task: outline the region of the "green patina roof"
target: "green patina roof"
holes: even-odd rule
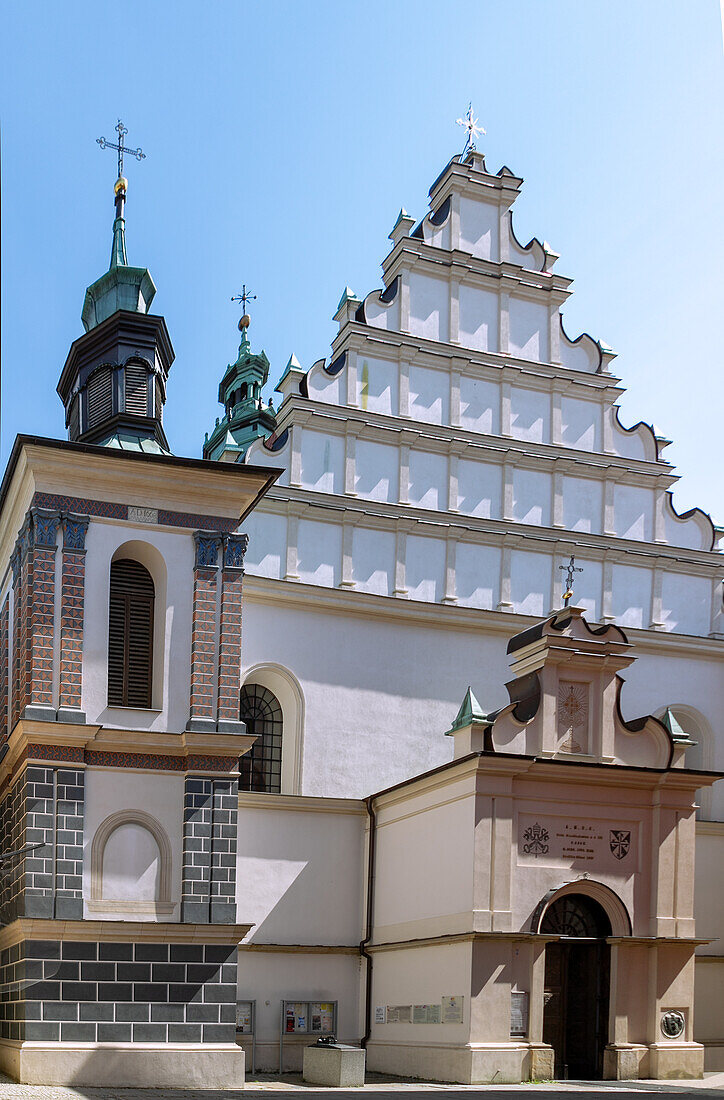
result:
[[[474,724],[487,723],[487,718],[474,694],[469,686],[456,716],[449,731],[445,735],[450,735],[458,730]]]
[[[151,454],[172,455],[170,451],[160,445],[157,440],[125,431],[116,431],[103,440],[99,441],[98,445],[113,448],[129,451],[138,451]]]
[[[129,266],[127,262],[125,235],[125,220],[119,212],[114,222],[110,265],[108,271],[87,288],[81,316],[85,330],[89,331],[121,309],[144,314],[148,312],[156,292],[156,288],[148,269]]]
[[[670,708],[666,708],[661,720],[671,734],[674,741],[692,744],[696,744],[684,730],[672,712]]]

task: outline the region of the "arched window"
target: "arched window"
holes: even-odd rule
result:
[[[546,911],[540,926],[541,933],[570,937],[603,938],[611,935],[611,923],[602,905],[594,899],[581,894],[567,894],[554,901]]]
[[[240,396],[240,400],[246,399],[247,393],[248,388],[247,383],[243,383],[241,387],[239,392]]]
[[[110,573],[108,678],[108,705],[125,706],[147,709],[151,706],[153,656],[154,584],[149,572],[139,561],[123,558],[112,562]]]
[[[282,728],[282,711],[276,696],[266,688],[253,684],[246,684],[241,688],[240,701],[240,719],[246,723],[248,733],[258,737],[250,751],[240,758],[240,790],[280,793],[281,788]]]

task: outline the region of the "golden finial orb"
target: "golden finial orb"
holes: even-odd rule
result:
[[[114,185],[114,192],[117,196],[121,192],[126,193],[128,186],[128,182],[126,178],[120,176]]]
[[[249,327],[250,323],[250,316],[245,313],[241,318],[238,324],[239,331],[244,331]]]

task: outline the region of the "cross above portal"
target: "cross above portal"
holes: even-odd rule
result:
[[[133,156],[140,161],[145,158],[145,154],[140,147],[136,149],[129,149],[125,147],[124,139],[128,131],[120,119],[115,128],[120,138],[116,144],[106,140],[103,136],[96,140],[102,149],[110,148],[118,151],[118,179],[123,179],[124,157],[124,153]]]
[[[566,571],[566,590],[563,594],[564,606],[569,606],[573,594],[574,572],[583,572],[583,568],[575,566],[575,558],[572,554],[568,565],[559,565],[559,570]]]

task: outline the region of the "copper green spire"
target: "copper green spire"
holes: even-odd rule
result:
[[[118,151],[118,177],[114,186],[115,218],[113,225],[113,237],[109,270],[87,289],[82,312],[82,321],[87,332],[121,309],[146,314],[157,291],[148,269],[128,266],[126,249],[124,213],[128,187],[128,182],[123,173],[123,163],[124,153],[145,160],[145,155],[140,148],[133,150],[125,148],[124,140],[127,130],[120,119],[115,129],[120,137],[116,144],[108,141],[103,137],[96,140],[102,149],[111,148]]]

